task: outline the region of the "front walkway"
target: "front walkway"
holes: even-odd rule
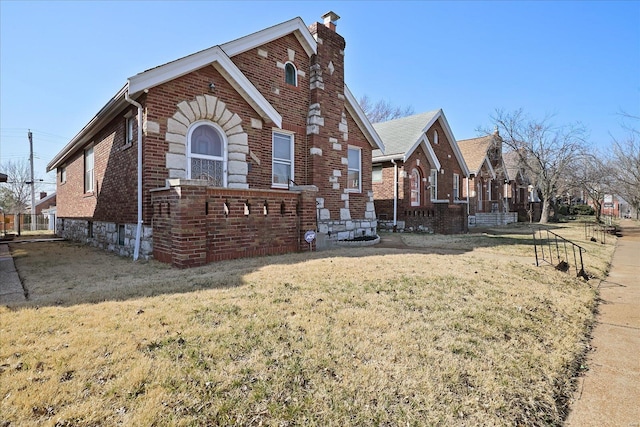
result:
[[[3,305],[17,302],[21,302],[26,300],[23,287],[17,272],[7,243],[0,243],[0,305]]]
[[[581,379],[566,423],[567,427],[614,427],[640,427],[640,225],[631,221],[622,221],[622,235],[616,247],[609,276],[600,284],[600,295],[601,301],[597,323],[593,331],[592,350],[586,361],[589,370]]]

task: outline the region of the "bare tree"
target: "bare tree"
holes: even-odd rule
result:
[[[636,212],[636,219],[640,219],[639,215],[640,205],[640,131],[637,127],[625,125],[624,127],[628,130],[628,135],[625,141],[618,141],[614,139],[612,154],[612,170],[615,192],[625,199]],[[629,119],[640,121],[640,118],[627,115],[625,116]]]
[[[587,197],[593,201],[596,218],[596,222],[600,222],[605,194],[610,194],[612,191],[612,182],[613,170],[610,160],[603,155],[597,152],[585,153],[577,159],[577,164],[569,176],[575,188],[584,192]]]
[[[388,101],[380,100],[374,103],[366,94],[360,98],[359,103],[362,109],[371,123],[378,123],[408,116],[414,114],[414,110],[412,106],[407,106],[403,108],[391,105]]]
[[[29,183],[31,178],[29,161],[23,160],[21,161],[10,161],[3,163],[0,168],[8,177],[7,182],[0,184],[0,207],[7,213],[24,213],[30,204],[31,192]]]
[[[536,188],[543,203],[541,213],[540,223],[548,223],[551,208],[555,203],[557,194],[566,177],[576,165],[576,161],[586,149],[585,135],[586,129],[579,125],[574,125],[557,127],[552,124],[549,116],[539,121],[530,118],[520,109],[512,112],[497,110],[491,118],[501,135],[505,144],[517,152],[521,163],[532,183]]]

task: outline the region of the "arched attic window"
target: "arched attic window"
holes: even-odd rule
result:
[[[294,64],[290,62],[285,63],[285,82],[290,85],[297,86],[297,70]]]
[[[200,179],[210,181],[215,187],[226,187],[226,143],[224,132],[216,125],[210,122],[197,122],[191,128],[188,133],[188,177],[191,179]]]
[[[438,134],[437,130],[434,130],[433,140],[434,144],[438,144]]]

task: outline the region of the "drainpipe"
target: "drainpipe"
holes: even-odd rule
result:
[[[397,212],[398,190],[398,167],[396,162],[392,159],[391,161],[394,166],[394,183],[393,216],[393,230],[396,231],[397,223]]]
[[[138,146],[137,155],[137,225],[135,242],[133,260],[137,262],[139,255],[141,238],[142,224],[143,221],[142,216],[142,126],[143,128],[142,116],[143,108],[141,104],[131,99],[127,90],[125,94],[125,100],[136,107],[138,110],[138,117],[137,142]]]
[[[467,198],[466,196],[467,202],[467,214],[469,217],[470,213],[470,205],[469,207],[470,199],[469,195],[470,189],[469,183],[470,181],[470,177],[467,177],[466,182],[466,187]]]

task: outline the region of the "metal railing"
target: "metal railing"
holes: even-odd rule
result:
[[[611,233],[615,233],[615,227],[610,223],[600,224],[596,222],[584,221],[585,240],[599,241],[603,244],[606,244],[606,235]]]
[[[573,263],[576,273],[576,277],[582,277],[586,280],[590,280],[584,269],[583,257],[582,254],[586,249],[567,239],[557,234],[545,229],[533,229],[533,238],[536,261],[536,266],[540,266],[540,261],[546,262],[561,271],[569,271],[570,267],[570,253],[573,257]]]

